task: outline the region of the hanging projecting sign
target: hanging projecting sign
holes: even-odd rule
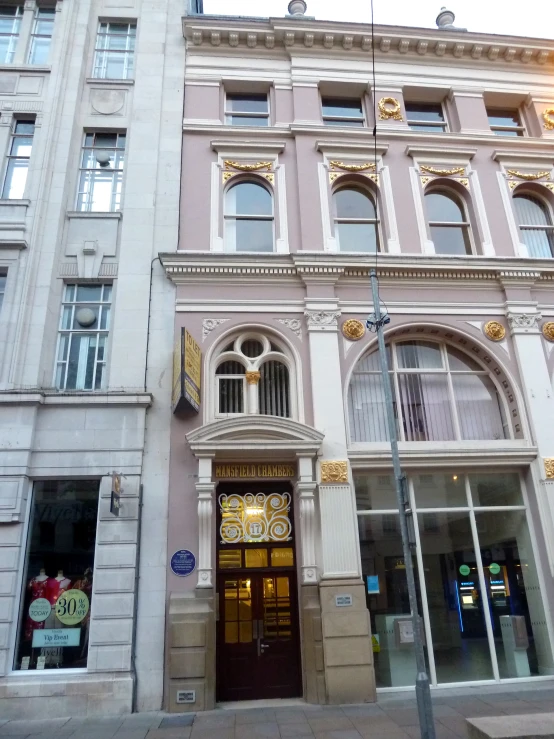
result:
[[[180,335],[175,344],[173,362],[173,383],[172,402],[173,412],[189,411],[198,412],[200,407],[201,369],[201,362],[202,354],[199,345],[185,328],[181,328]]]
[[[176,575],[183,577],[190,575],[196,569],[196,556],[189,550],[183,549],[175,552],[171,558],[170,565],[172,572]]]

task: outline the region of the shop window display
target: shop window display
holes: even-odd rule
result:
[[[92,598],[94,562],[99,490],[99,481],[68,480],[36,482],[34,486],[24,583],[21,605],[18,640],[14,669],[19,670],[82,668],[87,666],[88,641]]]
[[[554,663],[525,503],[519,473],[487,470],[468,474],[452,472],[414,473],[408,476],[408,488],[414,515],[416,546],[414,556],[426,635],[426,650],[432,684],[468,681],[510,679],[552,674]],[[362,566],[371,621],[377,685],[381,687],[412,685],[415,677],[414,645],[400,643],[395,634],[409,613],[404,562],[399,527],[391,527],[391,519],[398,520],[393,475],[370,475],[359,472],[355,478]]]

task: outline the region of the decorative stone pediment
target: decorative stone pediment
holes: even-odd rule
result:
[[[214,421],[190,432],[186,437],[191,449],[195,455],[212,454],[222,455],[226,453],[236,459],[258,457],[267,459],[272,451],[278,451],[281,458],[296,458],[297,453],[316,455],[324,438],[324,434],[307,425],[290,419],[259,415],[249,415]]]

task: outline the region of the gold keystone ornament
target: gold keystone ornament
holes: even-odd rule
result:
[[[402,121],[403,119],[401,112],[401,107],[399,101],[392,97],[384,97],[379,101],[378,106],[380,113],[379,118],[382,120],[392,119]]]
[[[483,330],[484,334],[491,340],[496,342],[500,341],[504,339],[506,334],[506,330],[504,326],[500,323],[496,321],[490,321],[485,324]]]
[[[352,341],[356,341],[361,339],[365,335],[366,329],[363,323],[356,319],[349,319],[343,323],[342,328],[342,332],[344,337]]]
[[[548,322],[542,325],[542,331],[543,335],[549,342],[554,342],[554,322]]]

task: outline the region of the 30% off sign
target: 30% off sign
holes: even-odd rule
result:
[[[90,605],[88,597],[83,591],[75,589],[70,589],[63,593],[56,603],[56,617],[62,624],[70,626],[78,624],[85,618],[88,613]]]

